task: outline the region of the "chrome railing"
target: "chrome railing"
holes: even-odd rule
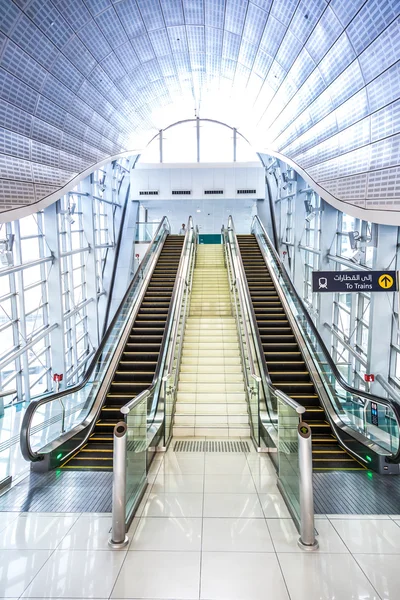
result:
[[[260,341],[245,274],[235,234],[233,219],[229,217],[228,228],[223,231],[223,237],[231,294],[231,299],[238,330],[238,335],[242,366],[246,384],[248,411],[250,416],[251,432],[254,443],[260,449],[260,428],[263,423],[263,415],[271,413],[266,404],[274,407],[274,433],[273,438],[278,454],[278,485],[300,534],[299,545],[309,550],[316,549],[318,545],[315,539],[312,479],[312,453],[311,428],[301,420],[306,409],[280,390],[275,388],[271,382],[265,362],[261,360]]]
[[[261,251],[298,341],[302,349],[322,403],[340,443],[366,465],[380,471],[389,469],[388,464],[398,464],[400,460],[400,405],[390,398],[384,398],[350,386],[338,369],[323,341],[312,319],[295,288],[260,219],[256,216],[253,220],[251,232],[255,234]],[[386,412],[381,415],[381,423],[373,422],[370,407],[375,404]],[[356,443],[349,447],[349,435]]]
[[[117,311],[91,362],[85,377],[79,384],[54,394],[48,394],[30,403],[26,410],[20,431],[20,441],[22,456],[29,461],[36,462],[45,460],[49,462],[48,468],[54,467],[63,462],[80,446],[84,443],[89,434],[102,405],[102,401],[139,308],[149,280],[156,264],[165,239],[170,231],[169,221],[165,216],[160,223],[143,259],[123,298]],[[56,451],[61,445],[66,449],[65,453]],[[80,440],[74,441],[75,435]]]
[[[150,386],[120,409],[126,422],[117,424],[114,430],[114,463],[115,473],[113,485],[113,525],[110,543],[111,547],[121,547],[126,541],[125,530],[131,521],[146,487],[147,481],[147,450],[159,436],[162,429],[164,436],[164,448],[169,444],[176,399],[176,391],[186,318],[189,305],[189,298],[196,251],[196,237],[191,216],[188,224],[167,320],[156,371]]]

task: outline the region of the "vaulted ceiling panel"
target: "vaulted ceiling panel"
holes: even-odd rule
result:
[[[0,0],[0,156],[1,160],[0,211],[35,203],[66,185],[84,170],[121,152],[138,151],[163,126],[196,115],[223,120],[236,127],[254,143],[256,150],[282,154],[331,197],[364,208],[400,210],[400,3],[396,0],[213,0]]]

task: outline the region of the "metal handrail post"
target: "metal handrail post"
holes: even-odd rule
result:
[[[298,455],[299,467],[300,507],[300,537],[297,543],[301,549],[308,551],[313,551],[319,548],[318,542],[315,538],[314,511],[312,468],[312,446],[311,429],[309,425],[301,421],[298,426],[298,447],[299,451]]]
[[[124,547],[128,544],[129,540],[126,534],[126,491],[127,431],[127,424],[122,421],[117,423],[114,429],[114,435],[113,474],[112,512],[112,525],[111,536],[109,540],[109,546],[116,549]]]

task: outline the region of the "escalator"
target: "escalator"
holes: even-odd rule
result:
[[[167,235],[139,309],[107,392],[105,401],[95,426],[86,443],[60,467],[67,470],[112,470],[113,462],[113,431],[117,422],[121,420],[121,408],[152,384],[158,363],[173,292],[184,241],[184,236]]]
[[[338,442],[323,408],[299,346],[263,256],[255,235],[238,235],[237,237],[246,278],[267,368],[272,384],[307,409],[302,418],[310,425],[312,432],[312,447],[313,469],[317,471],[341,470],[352,471],[365,469],[364,465],[346,451]]]

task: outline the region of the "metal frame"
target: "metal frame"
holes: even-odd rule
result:
[[[7,362],[0,360],[0,386],[16,387],[19,401],[30,401],[33,396],[54,390],[52,375],[60,372],[65,376],[60,388],[68,384],[77,383],[84,373],[87,357],[97,348],[105,314],[104,306],[107,301],[103,298],[115,260],[115,244],[119,226],[121,207],[126,199],[126,189],[120,190],[121,184],[132,166],[132,158],[123,158],[107,166],[101,172],[104,190],[99,188],[99,176],[89,176],[54,204],[19,221],[9,222],[1,226],[7,235],[15,234],[12,256],[14,265],[0,270],[0,287],[11,291],[0,299],[0,340],[4,349],[11,347],[5,340],[12,334],[12,347],[6,356]],[[35,307],[25,307],[26,297],[36,295],[36,292],[27,293],[36,286],[41,286],[40,300]],[[35,282],[24,280],[35,268],[40,274]],[[1,309],[2,302],[12,307],[7,319]],[[29,260],[27,248],[33,248],[36,258]],[[77,325],[84,330],[85,336],[75,334]],[[37,357],[42,353],[44,343],[46,352],[39,361]],[[95,303],[89,312],[86,307],[88,302]],[[13,364],[14,377],[7,365]],[[36,373],[29,373],[34,363]],[[40,342],[37,352],[34,345]],[[33,330],[30,322],[35,323]]]

